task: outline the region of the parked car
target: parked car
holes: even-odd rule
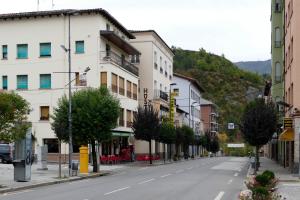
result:
[[[8,164],[12,163],[13,157],[13,146],[10,144],[0,144],[0,163],[8,163]]]

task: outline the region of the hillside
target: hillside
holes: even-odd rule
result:
[[[269,75],[271,74],[271,60],[268,60],[264,61],[254,61],[238,62],[233,64],[237,65],[240,68],[244,70],[251,71],[249,72],[254,72],[259,74],[262,75],[266,74]]]
[[[197,79],[206,92],[203,95],[203,97],[216,103],[219,108],[221,126],[226,127],[227,122],[233,122],[238,123],[244,106],[247,101],[254,98],[262,90],[263,84],[262,76],[246,71],[240,69],[224,57],[222,57],[206,52],[203,48],[198,51],[181,50],[183,49],[172,47],[175,54],[174,61],[174,66],[175,72],[183,74]]]

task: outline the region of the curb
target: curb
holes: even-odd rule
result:
[[[103,176],[106,176],[110,174],[110,172],[104,172],[102,173],[98,173],[86,176],[77,177],[69,179],[59,180],[52,181],[39,183],[25,186],[16,187],[12,187],[4,189],[0,189],[0,194],[4,194],[5,193],[17,191],[29,189],[41,187],[46,186],[54,185],[64,183],[73,182],[88,179],[95,178]]]

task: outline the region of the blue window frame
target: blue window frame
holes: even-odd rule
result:
[[[40,43],[40,57],[50,57],[51,55],[51,43]]]
[[[40,89],[51,89],[51,74],[40,74]]]
[[[7,90],[8,88],[8,83],[7,76],[2,76],[2,88],[3,90]]]
[[[28,58],[28,44],[18,44],[17,47],[17,58],[20,59],[24,59]]]
[[[7,59],[8,52],[8,48],[7,45],[2,45],[2,59]]]
[[[17,89],[28,89],[28,76],[26,75],[17,75]]]
[[[76,50],[75,52],[79,54],[84,53],[84,41],[77,41],[75,42]]]

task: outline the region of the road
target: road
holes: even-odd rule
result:
[[[114,174],[108,176],[92,179],[88,179],[80,181],[31,189],[0,195],[0,200],[97,200],[101,199],[106,200],[233,200],[237,199],[238,194],[243,187],[243,183],[248,169],[248,162],[247,158],[215,157],[179,162],[172,164],[161,165],[157,166],[145,167],[140,166],[128,167]]]

